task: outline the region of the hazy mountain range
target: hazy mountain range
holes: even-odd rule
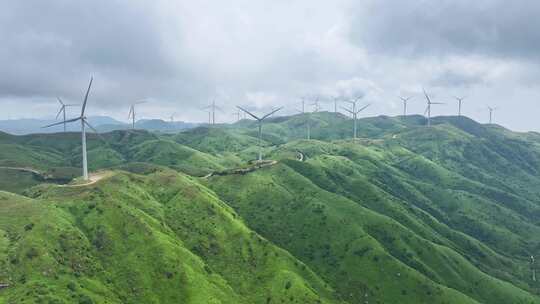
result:
[[[0,120],[0,131],[17,135],[21,135],[39,133],[55,133],[63,131],[63,125],[54,126],[49,128],[42,128],[44,126],[59,122],[58,120],[48,119],[14,119],[10,120]],[[144,119],[136,122],[136,128],[150,131],[175,132],[194,127],[201,124],[195,123],[188,123],[180,121],[170,122],[158,119]],[[122,130],[131,128],[131,124],[124,123],[107,116],[92,116],[88,118],[89,123],[99,131],[104,132],[116,130]],[[67,131],[80,131],[80,125],[71,123],[66,125]]]

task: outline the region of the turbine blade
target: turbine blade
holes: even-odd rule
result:
[[[423,92],[429,104],[430,102],[431,104],[431,100],[426,91],[424,87],[423,89]]]
[[[46,128],[54,126],[59,125],[66,123],[69,123],[77,121],[81,119],[81,117],[77,117],[79,118],[75,118],[67,120],[65,122],[63,121],[59,122],[44,126],[41,128]]]
[[[427,108],[426,106],[426,109],[424,113],[424,116],[427,115],[429,109],[429,105]]]
[[[435,102],[431,102],[432,106],[434,104],[442,105],[447,103]]]
[[[283,107],[279,107],[281,108],[276,109],[269,113],[265,115],[260,119],[263,120],[268,117],[269,117],[275,113],[281,110],[282,108],[283,110]]]
[[[88,123],[86,119],[84,119],[84,124],[86,125],[92,130],[96,133],[99,134],[99,133],[92,125]]]
[[[58,102],[63,106],[64,106],[64,104],[62,100],[58,97],[57,98]]]
[[[93,81],[93,77],[91,77],[89,85],[85,96],[83,104],[81,113],[81,117],[84,117],[85,110],[87,102],[87,101],[91,87]]]
[[[109,145],[108,141],[90,124],[85,120],[83,120],[85,125],[89,127],[100,139],[108,145]]]
[[[261,120],[263,119],[261,119],[247,110],[239,106],[236,107],[241,110],[254,118],[259,121]]]
[[[358,113],[364,110],[370,106],[372,104],[367,104],[367,105],[358,110],[357,113]]]
[[[58,113],[57,114],[55,119],[58,119],[59,115],[63,112],[61,111],[65,111],[65,105],[63,105],[60,109]]]
[[[344,107],[341,107],[342,109],[350,113],[350,114],[354,114],[353,111],[350,110]]]

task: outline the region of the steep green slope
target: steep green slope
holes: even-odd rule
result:
[[[481,302],[486,303],[525,303],[538,302],[537,298],[507,283],[484,274],[457,252],[448,247],[421,237],[392,219],[378,214],[363,207],[366,201],[353,201],[325,191],[286,165],[279,166],[244,176],[238,175],[211,178],[209,185],[244,217],[255,230],[304,261],[325,279],[346,299],[354,303],[367,300],[388,303],[434,303],[438,302],[465,303]]]
[[[225,303],[338,303],[333,299],[333,293],[317,275],[285,251],[276,247],[246,227],[234,212],[207,189],[188,177],[167,170],[147,177],[120,173],[93,186],[79,187],[43,187],[34,189],[35,200],[0,191],[0,282],[9,282],[10,288],[0,292],[0,302],[13,303]]]

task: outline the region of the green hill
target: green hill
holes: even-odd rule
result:
[[[0,191],[1,238],[0,247],[0,281],[9,281],[13,286],[0,294],[0,302],[13,303],[255,303],[290,301],[300,302],[337,303],[332,290],[309,268],[285,251],[275,246],[244,225],[233,210],[217,198],[212,192],[186,176],[169,171],[144,177],[120,172],[90,188],[46,186],[34,190],[32,199]]]
[[[360,139],[351,140],[352,120],[340,114],[322,112],[309,114],[312,140],[306,140],[308,114],[271,118],[263,127],[264,158],[274,161],[260,164],[250,162],[257,156],[257,124],[247,119],[234,124],[194,128],[178,134],[163,134],[134,130],[88,135],[90,170],[107,169],[111,175],[91,185],[53,185],[67,182],[80,172],[80,139],[78,133],[14,136],[0,132],[0,191],[0,218],[0,282],[10,286],[0,291],[0,303],[367,303],[540,303],[540,285],[532,279],[531,257],[540,254],[540,134],[513,132],[500,126],[480,124],[465,117],[435,117],[430,129],[422,116],[365,118],[358,121]],[[38,170],[33,173],[8,167]]]

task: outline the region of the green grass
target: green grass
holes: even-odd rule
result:
[[[92,186],[69,187],[43,184],[31,174],[0,170],[0,191],[0,212],[0,282],[9,282],[12,286],[0,292],[0,303],[398,303],[540,303],[540,286],[531,279],[530,256],[540,253],[540,136],[536,133],[516,133],[498,126],[482,125],[464,117],[436,117],[430,129],[422,116],[365,118],[359,121],[359,140],[351,141],[352,120],[340,114],[324,112],[310,114],[312,140],[305,140],[307,115],[270,118],[263,128],[263,156],[279,163],[246,174],[230,169],[243,168],[258,155],[256,123],[247,119],[231,125],[202,127],[175,134],[157,134],[136,130],[110,132],[100,137],[89,135],[89,159],[91,170],[110,169],[114,174]],[[77,133],[17,136],[0,133],[0,167],[9,165],[39,169],[52,182],[68,181],[80,174],[80,139]],[[208,178],[200,178],[216,170],[222,174]]]

